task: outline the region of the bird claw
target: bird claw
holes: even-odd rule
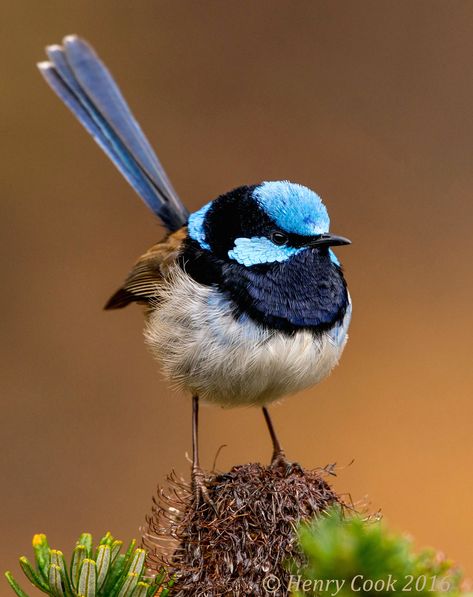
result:
[[[286,477],[293,473],[302,474],[303,470],[300,464],[296,462],[289,461],[285,455],[284,451],[274,452],[271,463],[270,468],[276,470],[281,470]]]
[[[196,508],[203,504],[206,504],[212,508],[216,513],[216,508],[214,504],[209,495],[208,489],[205,480],[205,475],[203,470],[199,467],[193,467],[192,472],[192,491],[194,498]]]

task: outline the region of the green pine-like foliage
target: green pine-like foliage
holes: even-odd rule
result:
[[[383,523],[377,520],[365,520],[359,515],[346,515],[338,505],[331,508],[309,523],[300,526],[298,536],[303,564],[289,563],[290,578],[288,592],[294,597],[355,597],[359,595],[403,597],[411,593],[433,597],[473,597],[473,593],[462,592],[462,574],[454,564],[434,550],[415,551],[410,540],[406,537],[389,531]],[[83,533],[77,542],[68,565],[61,551],[50,548],[45,535],[39,534],[33,537],[34,567],[25,556],[20,558],[20,565],[28,580],[41,591],[53,597],[171,597],[173,581],[164,570],[154,577],[147,577],[145,567],[146,552],[132,540],[125,553],[121,553],[123,543],[107,533],[94,548],[91,534]],[[29,597],[21,587],[9,571],[4,574],[13,591],[20,597]]]
[[[389,531],[381,521],[367,521],[356,515],[345,516],[339,507],[334,507],[320,517],[299,528],[299,541],[306,563],[302,567],[290,566],[292,576],[290,588],[295,596],[319,595],[345,597],[357,595],[398,596],[412,594],[451,597],[459,594],[462,577],[460,570],[434,550],[428,549],[417,552],[413,549],[412,542],[406,537]]]
[[[84,533],[79,538],[73,550],[69,566],[62,552],[49,547],[46,536],[40,533],[33,537],[33,547],[35,558],[34,567],[24,555],[20,559],[20,567],[29,581],[36,587],[51,597],[151,597],[157,595],[164,597],[168,595],[172,581],[167,581],[165,570],[151,579],[145,576],[145,561],[146,553],[144,549],[137,548],[134,539],[130,544],[125,553],[120,553],[124,542],[115,539],[109,532],[100,540],[98,545],[94,548],[92,537],[89,533]],[[9,571],[5,575],[10,586],[19,597],[28,597]]]

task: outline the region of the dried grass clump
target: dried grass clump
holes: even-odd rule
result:
[[[304,470],[295,466],[289,472],[281,468],[273,468],[254,463],[235,467],[228,473],[215,475],[208,479],[209,494],[215,509],[206,503],[196,506],[188,486],[173,476],[170,480],[170,492],[160,492],[149,518],[143,541],[149,552],[148,564],[151,569],[158,570],[164,565],[177,575],[173,596],[209,596],[266,595],[263,579],[271,573],[281,580],[281,587],[287,586],[288,576],[285,566],[289,558],[299,558],[296,542],[295,528],[300,521],[309,520],[340,500],[324,479],[327,470]],[[286,595],[282,589],[273,595]]]

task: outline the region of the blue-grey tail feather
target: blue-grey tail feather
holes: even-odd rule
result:
[[[48,61],[38,65],[43,76],[52,89],[72,112],[108,156],[134,189],[154,213],[159,216],[167,228],[172,231],[176,230],[187,222],[188,212],[175,191],[156,155],[130,110],[113,78],[90,46],[83,40],[75,36],[69,36],[64,39],[63,46],[55,45],[47,47]]]

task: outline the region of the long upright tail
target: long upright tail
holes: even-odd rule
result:
[[[112,76],[88,43],[76,36],[67,36],[63,41],[63,45],[50,45],[46,49],[49,60],[38,64],[41,73],[52,89],[67,106],[105,152],[145,203],[163,222],[170,231],[176,230],[187,222],[188,212],[175,191],[161,164],[129,108]]]

